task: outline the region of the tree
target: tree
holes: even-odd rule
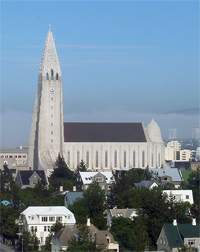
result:
[[[148,247],[149,249],[149,239],[146,226],[145,225],[144,219],[137,217],[132,220],[128,218],[121,217],[115,218],[117,217],[113,217],[112,221],[112,225],[110,231],[113,235],[115,239],[119,242],[120,250],[123,251],[145,251]]]
[[[73,171],[70,170],[65,161],[63,157],[59,154],[54,164],[53,171],[50,177],[50,183],[53,188],[54,191],[60,187],[62,184],[66,191],[67,190],[72,190],[74,183],[75,179],[75,175]]]
[[[72,252],[76,252],[83,251],[85,252],[102,251],[100,247],[98,247],[96,241],[96,237],[95,237],[90,233],[89,228],[84,224],[82,224],[77,226],[78,231],[76,236],[69,240],[67,251]]]
[[[74,213],[76,220],[78,224],[85,224],[87,220],[87,218],[90,218],[92,223],[99,229],[101,229],[101,230],[106,228],[106,220],[104,216],[104,215],[106,208],[106,201],[105,192],[102,190],[97,182],[93,182],[87,189],[87,190],[83,192],[83,198],[76,200],[72,206],[70,206],[70,210]]]
[[[22,245],[23,247],[23,251],[38,251],[39,249],[39,241],[37,237],[36,236],[35,232],[25,231],[23,231],[21,236],[18,241],[17,246],[18,250],[21,251],[22,251]]]
[[[85,162],[83,160],[83,158],[78,166],[77,164],[77,168],[75,172],[77,175],[79,171],[82,172],[86,172],[87,170],[87,168]]]

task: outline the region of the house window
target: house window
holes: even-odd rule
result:
[[[37,226],[35,226],[35,232],[37,232]]]
[[[163,238],[160,239],[160,244],[163,244]]]
[[[62,221],[62,217],[56,217],[56,221]]]
[[[55,217],[49,217],[49,221],[53,222],[54,220],[55,222]]]
[[[98,167],[98,151],[96,151],[96,167]]]
[[[105,167],[108,167],[108,151],[105,151]]]
[[[87,151],[86,154],[86,166],[89,167],[89,151]]]
[[[115,151],[114,154],[114,167],[117,167],[117,151]]]
[[[142,167],[145,167],[145,151],[142,151]]]
[[[189,195],[186,195],[186,199],[189,199]]]
[[[48,220],[48,218],[46,217],[42,217],[42,222],[47,222]]]
[[[103,177],[97,177],[94,179],[98,182],[103,182]]]
[[[37,184],[38,182],[38,180],[33,180],[33,185]]]
[[[195,245],[195,239],[188,239],[188,245]]]
[[[133,167],[135,167],[135,151],[133,151]]]
[[[34,232],[34,226],[31,226],[31,232]]]
[[[124,167],[126,167],[126,151],[124,151]]]
[[[44,226],[44,231],[47,231],[47,226]]]

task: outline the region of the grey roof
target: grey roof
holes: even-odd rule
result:
[[[68,204],[67,203],[68,206],[73,204],[75,200],[76,201],[78,198],[82,198],[83,196],[83,192],[67,192],[65,196],[65,200]]]
[[[0,148],[0,153],[14,153],[12,154],[17,153],[28,153],[28,148],[21,148],[23,149],[17,148]]]
[[[165,224],[164,227],[163,227],[168,239],[168,241],[171,247],[182,247],[184,242],[184,238],[200,238],[200,224],[198,223],[195,225],[190,224],[192,223],[188,223],[184,224],[177,224],[177,226],[175,226],[172,224]]]
[[[149,169],[151,173],[152,170],[154,173],[158,173],[158,175],[159,177],[168,176],[172,177],[172,181],[174,181],[181,182],[182,180],[181,176],[178,169],[176,168],[165,168],[167,169],[161,168],[153,168]]]
[[[19,175],[21,178],[22,184],[25,185],[29,185],[30,183],[29,179],[35,171],[38,175],[39,175],[42,180],[42,181],[45,185],[48,184],[44,170],[20,170],[22,171],[18,171]]]
[[[67,142],[145,142],[147,141],[145,135],[142,123],[74,123],[70,122],[72,123],[64,123],[64,141]]]
[[[161,184],[156,181],[151,180],[147,180],[147,181],[144,180],[138,183],[135,183],[135,186],[139,188],[143,187],[148,188],[150,188],[152,184],[157,183],[155,184],[159,185]]]

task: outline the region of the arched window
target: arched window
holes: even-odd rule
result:
[[[77,165],[79,165],[80,161],[80,153],[81,152],[77,151]]]
[[[67,163],[70,167],[70,151],[68,151],[67,154]]]
[[[89,151],[87,151],[86,154],[86,166],[89,167]]]
[[[126,151],[124,151],[124,167],[126,167]]]
[[[151,165],[153,168],[154,164],[153,154],[153,152],[151,155]]]
[[[135,151],[133,151],[133,167],[135,167]]]
[[[49,75],[50,74],[46,73],[46,80],[49,80]]]
[[[158,157],[158,167],[162,166],[161,165],[161,156],[159,152]]]
[[[142,154],[142,167],[145,167],[145,151],[143,149]]]
[[[54,78],[54,73],[52,68],[51,70],[51,80],[55,79]]]
[[[96,151],[96,167],[98,167],[98,151]]]
[[[60,79],[58,77],[58,73],[56,73],[56,80]]]
[[[115,151],[114,154],[114,167],[117,167],[117,151]]]
[[[108,151],[106,149],[105,154],[105,167],[108,167]]]

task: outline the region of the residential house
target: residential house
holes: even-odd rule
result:
[[[176,168],[162,168],[156,169],[158,168],[152,168],[154,169],[149,169],[150,172],[153,172],[154,176],[157,176],[159,179],[159,181],[161,184],[165,184],[170,183],[174,184],[175,188],[181,187],[180,186],[182,182],[182,178],[178,169]]]
[[[49,184],[48,181],[48,179],[44,170],[19,170],[16,178],[15,183],[23,189],[23,188],[30,187],[35,187],[36,184],[41,183],[46,186]]]
[[[71,211],[70,211],[64,206],[37,206],[35,207],[31,206],[26,209],[20,214],[18,222],[20,230],[19,229],[20,233],[22,231],[22,227],[27,231],[35,232],[36,235],[40,242],[40,245],[44,245],[46,240],[46,238],[49,234],[51,230],[53,225],[58,221],[62,223],[64,225],[73,226],[76,222],[74,215]]]
[[[172,224],[165,224],[162,229],[160,233],[159,237],[157,241],[157,250],[163,250],[173,252],[178,252],[179,250],[180,249],[186,245],[189,246],[194,246],[195,248],[199,248],[200,246],[200,224],[196,222],[195,218],[194,220],[193,218],[192,223],[179,224],[175,219]]]
[[[152,180],[145,180],[147,181],[144,180],[138,183],[133,184],[136,186],[134,187],[140,188],[144,187],[148,189],[154,189],[152,188],[157,187],[161,184],[159,182]]]
[[[120,217],[134,219],[132,218],[137,217],[137,214],[135,209],[122,209],[112,208],[114,209],[109,209],[107,213],[107,225],[110,226],[112,225],[112,221],[113,217],[117,217],[116,218]]]
[[[101,189],[106,190],[104,191],[109,191],[110,189],[110,187],[115,180],[114,181],[114,177],[112,173],[113,172],[79,172],[79,174],[77,176],[77,183],[80,189],[85,190],[89,187],[89,185],[95,181],[100,185]]]
[[[72,227],[67,225],[61,230],[56,233],[52,238],[52,247],[51,251],[54,252],[59,252],[65,250],[67,251],[69,239],[70,241],[74,236],[74,238],[78,238],[78,230],[76,225]],[[89,219],[88,218],[87,224],[89,231],[96,241],[97,245],[103,245],[106,251],[119,252],[119,243],[115,242],[113,237],[111,233],[110,233],[106,230],[101,230],[103,231],[98,230],[93,224],[91,224]]]
[[[176,202],[189,202],[190,204],[194,204],[193,195],[193,194],[192,190],[163,190],[163,193],[165,193],[169,196],[173,196]]]

